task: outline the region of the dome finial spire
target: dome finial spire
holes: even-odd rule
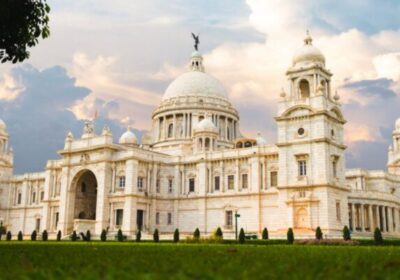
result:
[[[306,32],[306,39],[305,37],[304,41],[306,45],[311,45],[312,43],[312,38],[310,34],[309,29],[307,29]]]
[[[194,47],[195,51],[198,51],[198,46],[200,42],[199,39],[199,34],[196,36],[193,32],[191,33],[194,40]]]

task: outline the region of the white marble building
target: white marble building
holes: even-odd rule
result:
[[[290,90],[281,92],[276,119],[278,132],[277,143],[270,143],[261,137],[247,138],[240,133],[239,113],[231,104],[221,83],[205,71],[201,54],[195,50],[190,59],[189,71],[181,75],[168,86],[160,104],[152,114],[152,127],[140,142],[129,128],[115,144],[111,131],[106,127],[97,135],[92,122],[87,122],[82,135],[77,138],[68,132],[63,149],[58,152],[62,159],[48,161],[44,172],[13,175],[13,153],[8,147],[8,136],[5,123],[0,122],[0,222],[14,234],[21,230],[25,234],[46,229],[52,238],[59,229],[64,235],[89,229],[96,236],[106,228],[110,237],[120,228],[131,238],[140,227],[144,235],[158,229],[163,234],[171,234],[176,227],[184,234],[190,234],[198,227],[203,234],[209,234],[220,226],[228,238],[234,235],[235,213],[241,214],[237,225],[248,233],[260,234],[265,226],[273,237],[284,236],[289,227],[293,227],[297,237],[313,236],[315,228],[319,225],[327,236],[340,236],[344,226],[349,225],[355,235],[371,236],[374,227],[380,227],[386,236],[400,236],[400,118],[397,122],[393,135],[393,147],[389,148],[388,171],[346,170],[344,153],[346,148],[343,142],[343,127],[346,121],[342,113],[338,95],[332,91],[331,74],[325,67],[325,59],[322,53],[312,45],[311,37],[307,36],[302,47],[295,53],[292,66],[286,71]]]

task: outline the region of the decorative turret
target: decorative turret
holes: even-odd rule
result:
[[[400,118],[398,119],[397,119],[395,124],[395,128],[392,134],[393,142],[393,146],[389,146],[388,157],[388,169],[389,173],[400,175]]]
[[[194,151],[197,152],[213,151],[215,148],[218,135],[218,131],[216,127],[209,116],[207,116],[207,117],[198,123],[194,129],[194,137],[193,139]]]

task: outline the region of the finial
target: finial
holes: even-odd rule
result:
[[[191,33],[194,40],[194,47],[195,51],[198,51],[198,46],[200,42],[199,39],[199,33],[197,36],[193,33]]]
[[[306,39],[305,37],[304,41],[306,45],[311,45],[312,43],[312,38],[308,29],[307,28],[306,35]]]
[[[280,97],[285,98],[286,96],[286,94],[283,87],[281,89]]]
[[[340,97],[338,94],[337,90],[336,89],[335,93],[334,97],[333,97],[335,101],[339,101]]]

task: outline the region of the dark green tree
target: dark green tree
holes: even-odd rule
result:
[[[17,237],[18,241],[23,241],[23,235],[21,231],[19,231]]]
[[[28,48],[35,46],[39,41],[40,38],[44,39],[48,37],[50,33],[49,22],[49,16],[50,8],[46,1],[47,0],[2,0],[0,6],[0,49],[5,49],[7,55],[2,58],[0,56],[0,62],[10,61],[13,63],[21,62],[28,58],[30,54]]]
[[[315,235],[317,240],[319,240],[323,239],[323,234],[321,228],[318,226],[316,229]]]
[[[31,241],[36,241],[37,237],[37,233],[36,230],[34,230],[31,235]]]
[[[141,229],[137,230],[136,235],[136,242],[140,242],[141,240],[141,230],[139,230]]]
[[[376,245],[382,245],[383,243],[383,239],[381,231],[378,227],[376,229],[375,227],[374,236],[374,241]]]
[[[196,239],[196,240],[200,239],[200,232],[198,228],[197,227],[193,234],[194,239]]]
[[[42,241],[47,241],[48,239],[48,234],[46,230],[45,229],[42,233]]]
[[[87,230],[86,235],[86,241],[90,242],[91,240],[91,234],[90,230]]]
[[[344,226],[343,231],[343,239],[346,241],[351,240],[351,236],[349,228],[346,226]]]
[[[245,243],[245,234],[243,228],[241,228],[239,234],[239,243],[241,244]]]
[[[124,237],[123,236],[122,230],[120,228],[117,233],[117,239],[119,242],[123,242]]]
[[[287,232],[287,240],[288,244],[293,244],[294,242],[294,234],[292,228],[289,228]]]
[[[158,229],[155,229],[154,233],[153,234],[153,241],[155,242],[159,242],[159,234]]]
[[[223,233],[220,227],[218,227],[215,233],[215,236],[219,239],[223,239]]]
[[[12,237],[12,235],[10,231],[8,231],[6,235],[6,239],[7,241],[11,241]]]
[[[0,225],[0,241],[2,239],[2,235],[6,234],[6,229],[3,225],[3,223],[1,220]]]
[[[267,228],[264,228],[262,234],[262,239],[264,240],[268,240],[269,237]]]
[[[77,235],[76,231],[74,230],[71,236],[71,241],[75,241],[73,242],[77,241],[78,236]]]
[[[179,242],[180,237],[179,234],[179,230],[177,229],[175,229],[173,239],[175,243]]]
[[[57,241],[61,241],[62,234],[60,229],[57,234]]]
[[[105,229],[103,229],[100,236],[100,240],[103,242],[105,242],[107,239],[107,233]]]

